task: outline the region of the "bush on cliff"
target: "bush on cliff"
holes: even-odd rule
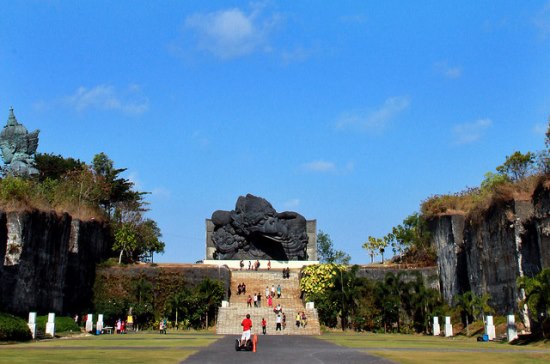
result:
[[[0,313],[0,341],[26,341],[32,339],[31,333],[27,324],[24,320],[18,317],[8,314],[4,313]]]

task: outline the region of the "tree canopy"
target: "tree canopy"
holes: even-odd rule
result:
[[[323,263],[336,264],[349,264],[351,258],[348,254],[343,251],[339,250],[335,250],[333,244],[332,240],[328,234],[323,232],[324,231],[319,230],[317,237],[317,253],[319,261]]]

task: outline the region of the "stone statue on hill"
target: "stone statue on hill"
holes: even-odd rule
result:
[[[15,176],[29,176],[38,174],[38,170],[34,166],[35,161],[34,157],[38,146],[38,139],[39,129],[29,133],[25,127],[18,122],[13,112],[13,108],[10,108],[10,114],[6,125],[0,134],[0,148],[2,153],[2,157],[6,165],[5,172]]]
[[[214,231],[211,237],[216,249],[214,255],[216,259],[262,259],[285,260],[307,260],[307,252],[308,236],[306,230],[306,219],[301,215],[295,212],[284,212],[278,213],[267,200],[250,194],[238,198],[235,210],[229,211],[218,210],[213,213],[211,220],[214,225]]]

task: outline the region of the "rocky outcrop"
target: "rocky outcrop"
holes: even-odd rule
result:
[[[542,185],[534,192],[532,200],[514,200],[494,203],[491,207],[475,218],[461,215],[445,215],[436,217],[429,222],[438,257],[438,266],[442,295],[447,302],[451,303],[455,295],[470,291],[479,296],[487,292],[491,298],[490,304],[498,313],[503,314],[518,312],[518,302],[522,298],[516,284],[517,278],[523,276],[533,276],[550,265],[550,191]]]
[[[440,283],[438,279],[438,270],[434,267],[410,268],[397,266],[395,267],[375,267],[371,265],[362,265],[357,272],[357,276],[363,278],[367,278],[374,281],[383,282],[387,274],[391,273],[395,275],[402,275],[402,282],[409,282],[417,280],[417,275],[420,274],[426,287],[432,288],[438,290],[440,289]]]
[[[21,314],[25,314],[31,311],[65,313],[77,312],[90,306],[96,264],[108,256],[110,249],[109,228],[102,222],[73,220],[69,214],[59,215],[53,212],[31,211],[0,213],[0,310]]]

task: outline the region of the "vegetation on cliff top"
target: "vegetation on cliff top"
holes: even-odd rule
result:
[[[457,193],[431,196],[421,204],[421,212],[425,219],[430,219],[437,216],[448,214],[464,214],[475,220],[492,206],[500,202],[515,200],[529,200],[537,187],[546,180],[550,172],[550,124],[546,132],[545,147],[543,151],[522,153],[518,150],[506,157],[502,165],[496,166],[496,172],[487,172],[480,186],[467,189]]]
[[[154,252],[163,253],[165,244],[160,240],[161,233],[155,221],[144,216],[148,209],[144,197],[147,193],[135,190],[133,182],[120,175],[127,169],[114,167],[114,162],[104,153],[100,153],[95,156],[91,165],[76,159],[50,154],[36,154],[35,165],[40,174],[31,178],[25,178],[6,175],[0,181],[0,208],[6,211],[20,211],[31,210],[54,211],[58,213],[69,213],[74,219],[104,221],[110,224],[114,239],[112,243],[113,250],[119,253],[119,262],[140,260],[145,256],[150,258]]]

